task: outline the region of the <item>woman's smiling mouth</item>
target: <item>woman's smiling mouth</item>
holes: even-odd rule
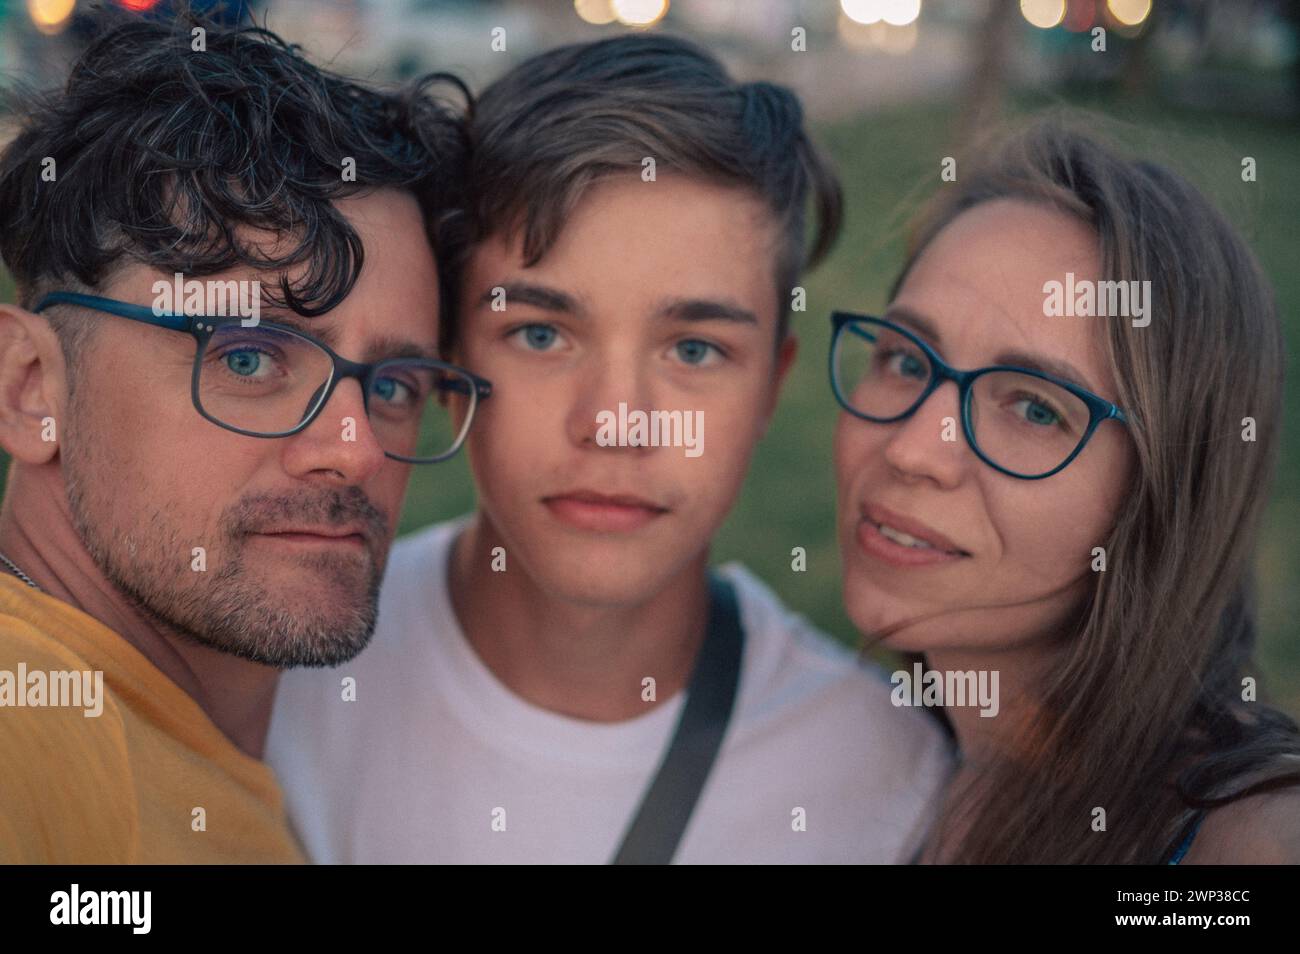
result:
[[[971,555],[945,536],[919,522],[876,505],[863,505],[855,536],[859,545],[866,554],[894,566],[926,566],[952,562]]]

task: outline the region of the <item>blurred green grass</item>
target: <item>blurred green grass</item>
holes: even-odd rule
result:
[[[715,542],[715,560],[742,559],[798,611],[846,644],[857,638],[840,604],[831,442],[836,410],[824,373],[832,307],[871,310],[884,306],[888,284],[901,261],[907,221],[919,202],[937,187],[941,156],[955,155],[948,138],[958,114],[947,104],[901,108],[823,127],[817,131],[842,173],[848,210],[845,232],[830,259],[807,278],[808,310],[793,320],[801,349],[771,429],[759,447],[741,497]],[[1250,238],[1276,288],[1291,356],[1300,344],[1300,233],[1300,185],[1294,178],[1300,170],[1300,129],[1223,114],[1182,113],[1160,105],[1097,100],[1079,104],[1095,111],[1099,122],[1137,153],[1173,165],[1205,190]],[[1261,641],[1257,659],[1265,692],[1294,716],[1300,717],[1300,646],[1295,624],[1300,600],[1300,388],[1293,376],[1288,382],[1282,454],[1260,553]],[[470,510],[475,498],[464,454],[445,465],[415,469],[401,523],[402,533]],[[1052,104],[1024,98],[1011,105],[1011,115],[1020,117]],[[1255,156],[1259,171],[1256,183],[1241,182],[1241,157]],[[798,545],[807,551],[807,572],[792,571],[791,550]],[[0,299],[12,301],[12,285],[0,274]]]

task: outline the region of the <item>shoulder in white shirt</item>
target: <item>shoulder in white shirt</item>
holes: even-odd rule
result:
[[[311,858],[321,863],[606,863],[613,855],[668,744],[685,699],[682,692],[627,722],[594,723],[550,712],[513,695],[480,660],[455,620],[447,585],[448,553],[464,519],[430,527],[395,542],[387,565],[376,634],[358,658],[335,669],[292,669],[281,678],[266,753],[284,788],[288,813]],[[947,739],[930,715],[892,705],[887,678],[789,610],[743,566],[730,563],[720,569],[736,589],[745,636],[741,678],[731,724],[674,859],[678,863],[883,863],[908,861],[931,822],[952,763]],[[344,680],[355,679],[355,701],[345,701]]]

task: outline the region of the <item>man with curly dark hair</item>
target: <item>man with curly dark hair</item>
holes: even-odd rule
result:
[[[170,24],[127,18],[104,23],[58,92],[19,103],[17,133],[0,155],[0,254],[17,282],[18,303],[0,305],[0,444],[12,457],[0,532],[0,862],[296,862],[304,857],[284,818],[278,782],[261,757],[277,677],[285,667],[337,664],[359,653],[373,631],[378,591],[412,463],[437,462],[456,452],[487,382],[438,359],[443,222],[460,195],[465,139],[459,113],[434,96],[445,76],[427,78],[402,91],[380,92],[319,69],[272,33],[189,18]]]

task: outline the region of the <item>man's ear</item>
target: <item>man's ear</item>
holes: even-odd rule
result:
[[[48,322],[38,315],[11,304],[0,304],[0,446],[16,460],[35,465],[49,462],[58,452],[58,430],[63,424],[67,393],[66,367],[58,336]]]
[[[798,338],[792,332],[788,332],[777,350],[771,383],[763,412],[760,431],[760,437],[765,434],[776,408],[779,397],[785,381],[798,353]]]

